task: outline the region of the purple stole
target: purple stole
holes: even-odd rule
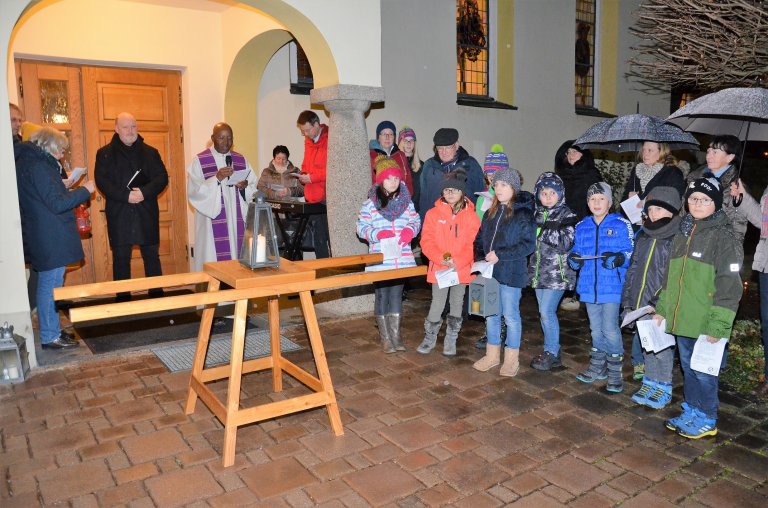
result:
[[[222,203],[221,213],[216,218],[212,220],[212,231],[213,235],[217,261],[222,261],[234,259],[238,259],[244,233],[244,222],[239,202],[239,190],[236,189],[237,198],[235,207],[237,218],[236,222],[237,238],[236,244],[238,251],[233,258],[230,252],[229,234],[226,210],[224,206],[223,192],[221,197]],[[210,149],[197,154],[205,179],[215,177],[218,169],[215,159]],[[233,151],[229,151],[232,157],[232,167],[236,170],[242,170],[246,169],[246,162],[244,156]]]

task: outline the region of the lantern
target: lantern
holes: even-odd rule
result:
[[[253,270],[260,268],[273,267],[278,267],[280,259],[272,207],[265,201],[263,192],[259,192],[253,202],[249,203],[243,240],[239,260],[242,265]]]
[[[0,329],[0,383],[8,383],[23,382],[29,371],[29,366],[28,355],[24,338],[13,333],[13,326],[6,322]]]
[[[500,314],[500,285],[495,279],[478,276],[469,284],[468,314],[484,317]]]

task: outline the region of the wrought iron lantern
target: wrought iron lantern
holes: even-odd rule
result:
[[[25,339],[22,337],[13,333],[13,326],[5,322],[0,329],[0,383],[12,383],[23,382],[28,375],[29,371],[29,362]]]
[[[272,208],[265,200],[264,193],[258,192],[253,202],[249,203],[244,234],[239,259],[242,265],[253,270],[261,268],[278,267],[280,260],[276,231]]]
[[[478,276],[469,284],[468,314],[484,317],[500,314],[500,285],[495,279]]]

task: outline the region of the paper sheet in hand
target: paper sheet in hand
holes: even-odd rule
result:
[[[390,237],[392,238],[387,238],[380,241],[381,250],[384,260],[389,260],[398,258],[401,254],[402,249],[398,242],[397,237]]]
[[[714,376],[719,376],[720,369],[724,352],[728,339],[722,338],[715,343],[711,343],[707,340],[706,335],[700,335],[694,346],[690,362],[691,369]]]
[[[227,179],[227,185],[235,185],[245,180],[250,172],[250,170],[245,169],[241,170],[234,171],[232,175]]]
[[[575,259],[580,260],[586,260],[601,259],[605,257],[606,256],[598,255],[579,255],[575,257]]]
[[[86,172],[86,168],[82,167],[76,167],[72,172],[67,180],[68,181],[70,182],[70,186],[76,183]]]
[[[492,278],[493,272],[493,264],[483,260],[472,263],[470,273],[474,273],[478,272],[482,276],[486,278]]]
[[[483,191],[481,192],[475,192],[476,195],[484,197],[484,199],[481,205],[480,211],[486,212],[491,207],[493,200],[493,195],[488,191]]]
[[[637,319],[650,313],[653,311],[653,307],[649,306],[645,306],[633,311],[626,314],[624,319],[621,324],[622,328],[637,320]]]
[[[656,324],[656,320],[651,319],[647,320],[641,320],[636,323],[638,333],[643,349],[648,352],[652,352],[656,353],[675,345],[675,339],[673,335],[665,333],[666,320],[663,320],[660,326]]]
[[[450,268],[444,270],[436,271],[435,274],[439,288],[446,288],[460,284],[459,283],[458,274],[454,269]]]
[[[642,209],[637,206],[641,200],[637,194],[620,203],[621,206],[630,222],[634,224],[641,224],[642,220]]]

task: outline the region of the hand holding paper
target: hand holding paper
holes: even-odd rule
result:
[[[634,224],[640,224],[642,220],[642,208],[637,206],[641,201],[639,195],[635,194],[622,202],[621,201],[621,206],[630,222]]]

